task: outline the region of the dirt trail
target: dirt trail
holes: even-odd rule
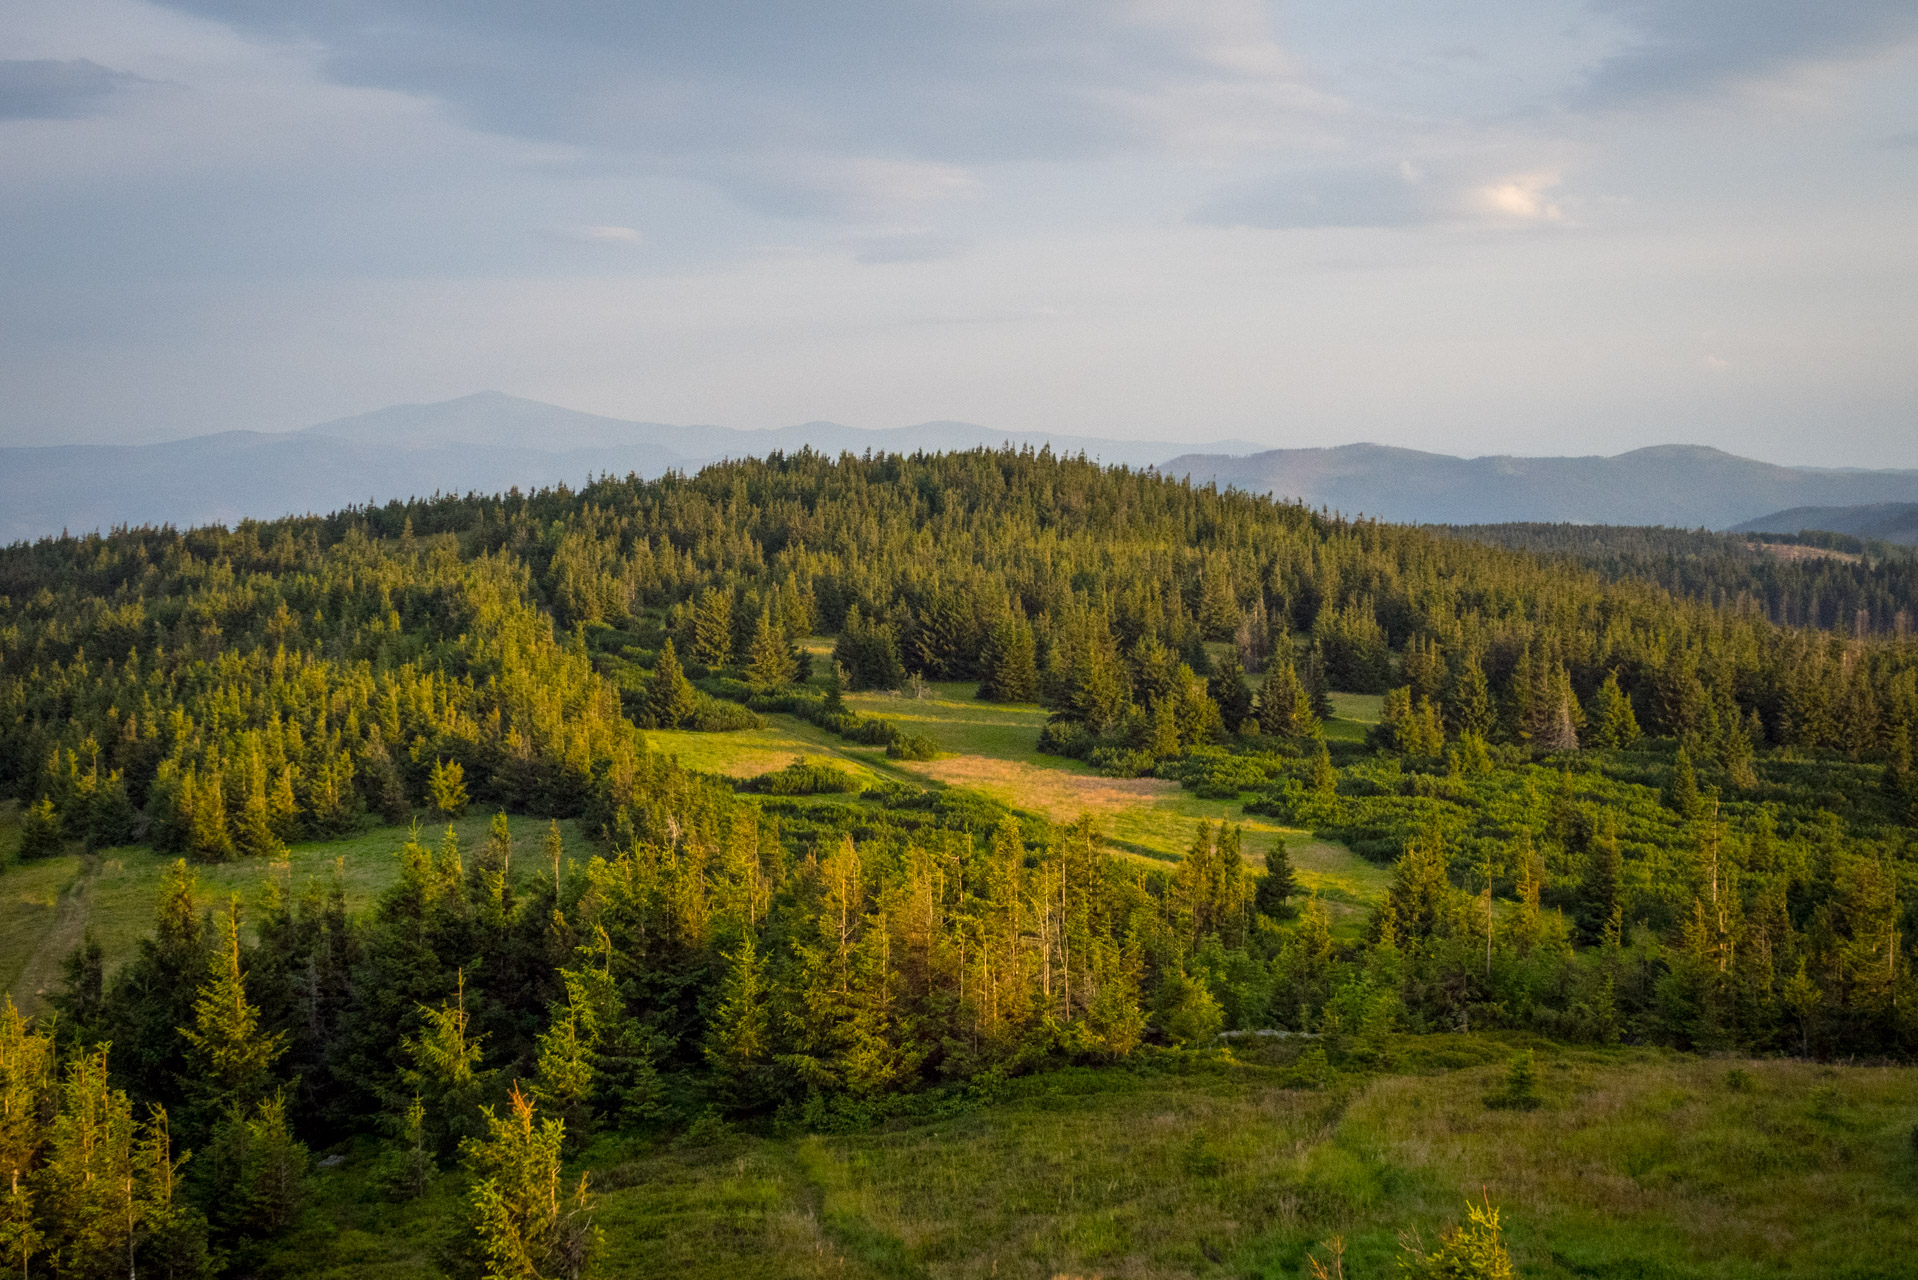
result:
[[[43,1008],[48,995],[57,989],[62,979],[61,964],[64,959],[83,939],[91,905],[91,890],[99,869],[99,855],[87,855],[82,859],[79,871],[62,889],[53,909],[51,921],[13,984],[11,994],[17,1007],[24,1013],[33,1013]]]

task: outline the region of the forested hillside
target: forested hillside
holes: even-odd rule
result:
[[[1399,1035],[1499,1028],[1560,1042],[1906,1060],[1916,1051],[1918,642],[1777,623],[1771,606],[1400,526],[1332,520],[1293,506],[1042,453],[981,451],[909,458],[795,455],[527,495],[446,497],[222,530],[133,530],[0,551],[0,786],[20,804],[20,859],[145,843],[182,859],[165,881],[154,934],[123,962],[92,942],[73,954],[54,1019],[0,1024],[14,1185],[4,1237],[20,1266],[88,1276],[101,1256],[160,1275],[293,1266],[274,1244],[299,1221],[307,1143],[370,1143],[392,1199],[429,1196],[441,1169],[470,1170],[472,1230],[436,1264],[455,1274],[580,1275],[597,1248],[588,1188],[558,1178],[595,1135],[844,1128],[1031,1074],[1209,1049],[1223,1032],[1290,1032],[1296,1083],[1384,1066]],[[1356,919],[1301,890],[1282,843],[1253,866],[1236,825],[1195,824],[1185,858],[1167,866],[1116,848],[1093,817],[1063,823],[954,785],[863,781],[807,761],[741,780],[686,769],[648,736],[789,721],[920,760],[938,745],[848,695],[966,681],[979,698],[1048,707],[1039,749],[1117,777],[1154,776],[1345,845],[1391,870],[1389,891]],[[364,913],[322,879],[251,904],[213,902],[195,886],[195,865],[283,857],[288,844],[473,810],[501,813],[483,843],[418,830],[392,883]],[[1370,736],[1328,731],[1334,692],[1383,698]],[[1528,1058],[1495,1106],[1534,1105]],[[105,1155],[79,1153],[75,1126],[102,1115]],[[564,848],[558,818],[590,834],[591,850]],[[115,1161],[111,1196],[85,1161]]]
[[[1653,582],[1685,598],[1735,610],[1755,609],[1775,623],[1850,632],[1910,635],[1918,621],[1918,550],[1832,532],[1772,533],[1747,535],[1657,527],[1558,524],[1499,524],[1440,527],[1448,535],[1564,559],[1599,571],[1609,579]]]

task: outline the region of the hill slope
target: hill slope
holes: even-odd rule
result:
[[[1673,445],[1644,448],[1613,457],[1458,457],[1366,444],[1333,448],[1277,450],[1236,458],[1194,454],[1174,458],[1162,469],[1174,474],[1388,520],[1423,523],[1570,522],[1722,528],[1786,506],[1918,501],[1918,471],[1842,471],[1778,466],[1699,446]]]
[[[1837,507],[1802,506],[1776,512],[1747,521],[1735,527],[1734,532],[1792,533],[1808,530],[1820,530],[1904,545],[1918,546],[1918,502],[1889,502]]]

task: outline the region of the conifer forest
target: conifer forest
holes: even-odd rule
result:
[[[808,451],[580,488],[430,498],[222,529],[131,528],[0,548],[0,887],[47,884],[45,914],[7,916],[21,955],[68,921],[53,972],[0,1002],[0,1271],[25,1277],[766,1275],[1885,1276],[1910,1263],[1918,1172],[1918,653],[1908,561],[1778,560],[1651,530],[1594,551],[1571,538],[1378,524],[1031,449],[831,458]],[[1000,718],[991,749],[953,737],[971,707]],[[1152,840],[1125,825],[1133,798],[1163,818]]]

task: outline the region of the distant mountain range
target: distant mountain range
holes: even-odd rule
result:
[[[822,421],[765,431],[622,421],[490,391],[435,404],[396,406],[288,433],[230,432],[139,446],[85,445],[0,449],[0,542],[150,523],[188,526],[338,509],[347,505],[442,492],[526,490],[563,483],[577,485],[600,472],[654,477],[673,469],[691,470],[719,459],[812,448],[827,453],[937,451],[1010,443],[1085,454],[1111,464],[1152,465],[1190,448],[1190,444],[1109,440],[1043,433],[1001,432],[961,422],[934,422],[888,430],[864,430]],[[1226,440],[1207,447],[1223,455],[1254,451],[1254,443]]]
[[[1333,448],[1272,450],[1243,456],[1183,455],[1163,464],[1163,471],[1338,510],[1398,522],[1458,524],[1558,522],[1726,529],[1769,513],[1782,520],[1786,508],[1829,508],[1918,501],[1918,470],[1838,470],[1777,466],[1702,446],[1672,445],[1644,448],[1613,457],[1457,457],[1361,443]],[[1802,526],[1773,526],[1765,531],[1794,532]]]
[[[1806,530],[1822,530],[1910,546],[1918,546],[1918,503],[1903,502],[1841,507],[1796,507],[1744,522],[1730,531],[1744,533],[1794,533]]]
[[[1856,471],[1782,467],[1696,446],[1658,446],[1611,457],[1459,457],[1374,445],[1260,451],[1255,444],[1232,440],[1203,445],[996,431],[962,422],[932,422],[889,430],[863,430],[823,421],[759,431],[624,421],[487,391],[436,404],[396,406],[287,433],[230,432],[150,445],[0,448],[0,542],[149,522],[188,526],[338,509],[346,505],[442,492],[529,490],[608,473],[653,476],[726,458],[796,450],[902,452],[1029,444],[1135,466],[1393,521],[1456,524],[1538,521],[1795,531],[1808,526],[1854,533],[1845,510],[1873,504],[1865,522],[1903,519],[1888,504],[1918,504],[1918,471]]]

